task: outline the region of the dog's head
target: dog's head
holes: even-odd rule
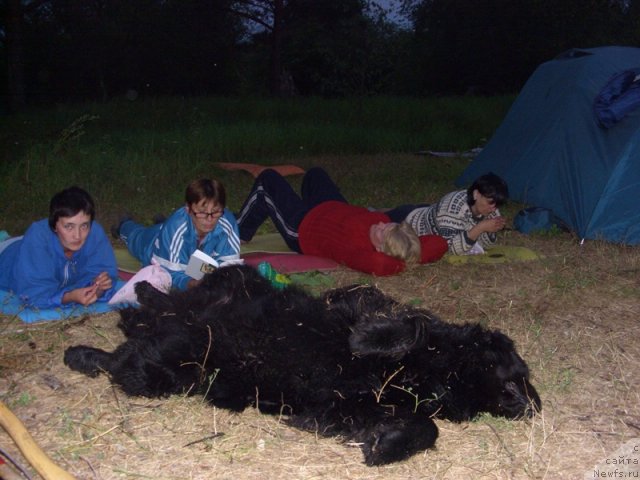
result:
[[[530,417],[541,410],[541,400],[536,390],[529,381],[529,370],[526,364],[516,351],[512,341],[501,332],[489,332],[489,345],[481,352],[482,358],[477,366],[480,370],[477,381],[479,386],[484,392],[484,404],[480,410],[497,416],[501,416],[511,419]]]

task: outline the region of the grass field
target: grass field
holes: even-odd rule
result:
[[[68,346],[82,343],[112,350],[122,339],[115,313],[26,326],[13,317],[0,317],[0,398],[22,420],[35,439],[56,462],[79,479],[346,479],[554,479],[637,478],[640,441],[640,348],[638,341],[640,302],[640,248],[599,242],[581,242],[570,233],[525,236],[509,228],[500,234],[499,245],[526,246],[540,255],[539,260],[492,264],[439,262],[414,269],[394,277],[377,278],[340,268],[326,278],[334,287],[356,282],[374,284],[399,300],[426,308],[452,323],[475,322],[501,330],[513,338],[522,357],[527,361],[544,410],[532,420],[512,422],[486,415],[462,425],[438,420],[440,435],[436,448],[400,463],[374,468],[364,466],[358,447],[290,428],[280,418],[261,415],[251,410],[236,415],[204,404],[200,398],[179,396],[153,400],[126,397],[105,378],[89,379],[64,367],[61,354]],[[173,166],[147,163],[148,168],[113,170],[110,183],[100,182],[100,171],[87,184],[99,200],[99,220],[107,225],[125,206],[145,219],[179,205],[186,178],[205,172],[222,177],[233,193],[230,206],[236,207],[252,181],[246,172],[217,169],[216,161],[242,161],[324,166],[338,181],[347,197],[362,205],[385,206],[408,201],[432,201],[454,188],[453,181],[470,159],[416,155],[411,152],[422,149],[463,151],[479,145],[486,125],[476,127],[430,112],[453,132],[459,124],[466,130],[459,141],[432,142],[429,132],[403,137],[404,149],[383,148],[379,151],[339,150],[216,157],[193,144]],[[157,130],[149,127],[147,152],[133,141],[141,131],[125,142],[125,135],[110,133],[107,123],[119,131],[127,130],[126,115],[108,121],[101,111],[100,130],[93,124],[56,157],[49,153],[59,134],[53,135],[38,157],[36,146],[13,149],[17,156],[4,158],[2,188],[11,188],[1,209],[12,230],[22,228],[22,215],[44,215],[49,194],[59,188],[71,170],[57,171],[56,158],[68,167],[75,165],[88,175],[84,160],[98,155],[100,146],[89,138],[102,138],[109,159],[134,158],[133,151],[145,158],[171,159],[180,153]],[[0,445],[22,462],[26,463],[9,437],[0,431]],[[164,123],[172,141],[189,142]],[[23,195],[10,181],[22,181],[29,176]],[[504,212],[510,219],[521,206],[511,203]],[[64,126],[80,111],[65,116]],[[28,159],[38,166],[28,171]],[[230,115],[239,109],[229,106]]]
[[[99,219],[104,223],[125,209],[148,219],[160,210],[166,212],[182,203],[186,185],[195,177],[216,175],[228,187],[230,208],[238,208],[248,189],[248,182],[217,167],[217,162],[241,162],[271,164],[289,162],[310,167],[318,156],[337,156],[385,153],[394,154],[424,150],[467,150],[482,145],[500,121],[511,102],[512,97],[470,98],[426,99],[377,98],[348,100],[309,99],[294,101],[247,99],[168,99],[121,103],[79,105],[29,112],[20,116],[0,118],[0,189],[3,193],[0,211],[6,229],[19,234],[36,218],[47,215],[48,200],[54,193],[72,184],[78,184],[90,191],[97,202]],[[381,188],[375,197],[386,203],[393,203],[424,195],[423,185],[393,164],[379,163],[366,168],[344,166],[354,176],[340,179],[341,186],[353,191],[351,199],[354,203],[368,202],[371,196],[366,185]],[[429,174],[441,183],[450,182],[457,170],[445,170],[444,165]],[[354,185],[346,184],[353,177]]]

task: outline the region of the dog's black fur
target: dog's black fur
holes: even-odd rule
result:
[[[471,419],[482,411],[514,419],[532,415],[541,405],[537,392],[529,382],[529,370],[506,335],[471,324],[461,325],[447,324],[426,310],[402,305],[373,287],[356,285],[328,291],[322,298],[316,298],[295,287],[277,291],[250,266],[219,268],[194,289],[165,295],[144,281],[135,287],[141,308],[123,308],[119,325],[128,339],[111,353],[84,345],[67,348],[63,361],[72,369],[94,377],[104,371],[127,395],[153,397],[184,393],[205,395],[212,404],[239,412],[251,405],[266,413],[286,415],[293,426],[361,443],[367,465],[378,465],[400,460],[433,446],[439,433],[432,417],[461,421]]]

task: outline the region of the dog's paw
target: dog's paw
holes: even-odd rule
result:
[[[146,281],[141,281],[136,283],[134,288],[136,295],[139,304],[153,309],[154,310],[160,312],[167,312],[175,310],[175,306],[170,296],[159,290],[150,283]]]
[[[64,364],[71,369],[82,373],[90,377],[97,377],[101,372],[105,370],[110,354],[102,350],[91,347],[83,346],[68,347],[64,354]]]
[[[428,449],[434,445],[438,435],[438,430],[431,418],[423,418],[409,423],[398,421],[390,423],[382,423],[375,426],[370,433],[369,438],[362,447],[365,458],[365,463],[370,466],[382,465],[403,460],[420,451]]]

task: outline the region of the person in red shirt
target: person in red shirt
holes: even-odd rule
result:
[[[417,236],[408,223],[393,223],[386,214],[349,204],[326,171],[319,167],[315,167],[305,172],[299,197],[283,176],[271,169],[266,169],[258,175],[250,192],[237,216],[241,242],[247,242],[251,240],[259,227],[267,218],[271,219],[291,250],[305,254],[329,258],[352,269],[379,276],[393,275],[402,271],[409,265],[437,261],[447,252],[447,243],[442,237],[435,235]]]

